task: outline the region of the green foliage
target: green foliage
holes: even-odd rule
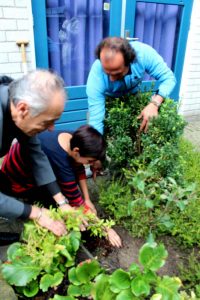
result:
[[[74,265],[76,253],[79,248],[81,237],[80,229],[79,228],[83,218],[87,220],[90,229],[93,235],[97,235],[101,236],[105,235],[105,227],[111,227],[114,221],[100,220],[93,214],[84,215],[81,209],[74,212],[63,212],[59,210],[51,209],[50,211],[52,219],[59,220],[65,216],[65,222],[68,233],[62,237],[57,237],[46,229],[41,227],[35,222],[30,221],[25,224],[22,238],[24,242],[12,244],[8,249],[7,255],[8,257],[8,261],[1,265],[2,274],[9,283],[17,287],[18,292],[30,297],[34,296],[38,293],[39,289],[46,293],[50,287],[54,288],[61,284],[67,269],[68,268]],[[82,275],[86,276],[82,267],[78,267],[77,272],[79,281]],[[89,276],[95,272],[94,263],[91,267]],[[82,286],[82,295],[88,293],[86,288]]]
[[[179,278],[166,276],[162,277],[158,276],[156,272],[158,269],[164,265],[167,253],[163,245],[158,245],[154,242],[148,242],[140,249],[139,256],[140,266],[134,263],[130,267],[128,271],[120,269],[115,270],[112,274],[108,275],[105,270],[100,267],[95,260],[85,262],[80,266],[74,267],[69,270],[69,279],[71,283],[68,289],[68,295],[76,297],[83,296],[82,285],[87,285],[87,293],[84,295],[95,300],[118,300],[151,299],[157,299],[174,300],[179,299],[181,300],[181,295],[179,292],[181,286],[181,282]],[[83,274],[79,277],[79,272]],[[182,298],[183,300],[188,298]]]
[[[131,232],[133,236],[140,237],[147,237],[150,230],[156,235],[167,233],[175,234],[184,243],[190,245],[195,244],[199,244],[199,232],[197,225],[199,221],[199,200],[195,184],[184,184],[180,185],[172,178],[163,178],[157,179],[154,174],[148,171],[138,171],[134,174],[129,170],[125,170],[125,174],[127,182],[120,180],[112,181],[108,186],[100,187],[100,204],[102,204],[107,212],[112,215],[116,222],[122,224]]]
[[[185,287],[185,288],[190,290],[193,289],[197,296],[200,298],[200,251],[199,253],[195,255],[195,254],[193,251],[189,256],[187,260],[184,265],[182,264],[181,263],[179,267],[180,277]]]
[[[148,104],[151,94],[149,93],[140,93],[135,96],[129,95],[119,99],[108,99],[107,116],[105,121],[106,131],[106,136],[108,144],[108,155],[111,159],[111,169],[117,172],[123,168],[131,167],[137,170],[138,168],[143,169],[147,167],[160,176],[164,177],[169,176],[174,176],[178,178],[181,173],[181,166],[178,157],[179,150],[178,145],[180,136],[182,135],[185,124],[183,120],[177,113],[177,107],[173,100],[167,99],[162,105],[158,117],[151,120],[147,134],[141,133],[139,131],[140,122],[137,117],[145,106]]]
[[[200,216],[200,198],[196,198],[198,199],[189,202],[189,203],[183,211],[179,212],[175,210],[171,212],[171,218],[174,225],[171,231],[171,234],[177,237],[178,241],[187,246],[200,245],[200,228],[199,224]]]
[[[179,148],[180,154],[179,154],[182,159],[183,171],[184,179],[189,182],[196,182],[197,188],[200,189],[200,171],[199,173],[200,167],[200,152],[196,150],[194,146],[188,141],[187,140],[182,138],[180,141]]]

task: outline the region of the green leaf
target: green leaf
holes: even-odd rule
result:
[[[83,264],[78,266],[76,269],[76,276],[78,280],[82,283],[86,283],[90,281],[92,279],[99,273],[101,269],[98,261],[94,260],[89,262],[87,261],[83,262]]]
[[[167,228],[169,228],[167,229],[173,228],[174,224],[171,219],[169,215],[166,214],[160,218],[159,219],[159,223],[163,225]]]
[[[134,278],[131,282],[131,289],[134,295],[136,296],[145,295],[143,296],[148,296],[150,292],[150,285],[140,276],[138,276]]]
[[[39,291],[39,287],[38,282],[34,280],[35,281],[32,281],[23,288],[23,294],[27,297],[31,297],[35,296],[38,292]]]
[[[45,274],[45,275],[41,277],[40,284],[40,290],[41,288],[43,292],[46,292],[47,291],[49,287],[55,287],[59,285],[62,281],[64,276],[63,273],[59,272],[58,272],[53,275],[49,274]]]
[[[75,300],[77,299],[71,296],[65,296],[55,295],[54,298],[50,298],[50,300]]]
[[[70,242],[72,247],[74,251],[77,251],[79,249],[80,243],[80,235],[79,231],[77,235],[77,232],[74,231],[70,233]]]
[[[70,285],[69,286],[67,291],[68,295],[73,296],[81,296],[82,294],[82,286],[78,286]]]
[[[96,281],[92,290],[92,293],[91,293],[94,299],[95,300],[115,300],[116,298],[116,294],[115,294],[110,290],[109,285],[109,277],[108,275],[100,274],[100,275],[96,277]]]
[[[156,271],[164,265],[168,254],[163,244],[157,246],[156,244],[149,244],[147,243],[143,245],[139,252],[139,260],[142,265],[147,269],[154,271]]]
[[[110,284],[110,288],[113,292],[117,293],[122,290],[126,289],[130,287],[130,277],[128,273],[121,269],[117,269],[110,277],[110,281],[109,279]]]
[[[17,264],[3,264],[2,267],[2,272],[4,277],[11,285],[20,286],[25,286],[34,279],[36,279],[39,274],[41,270],[39,266],[30,264],[28,265],[23,263],[19,261]]]
[[[152,300],[162,300],[162,294],[155,294],[149,299]]]
[[[129,270],[131,273],[132,274],[136,274],[140,273],[140,269],[138,265],[136,263],[132,263],[129,268]]]
[[[134,296],[130,289],[127,290],[124,290],[119,293],[116,298],[116,300],[135,300],[139,298],[134,297]]]
[[[178,200],[180,201],[176,202],[177,207],[182,211],[184,210],[187,204],[187,202],[182,200]]]
[[[81,283],[78,279],[76,275],[76,268],[75,267],[71,268],[68,272],[68,275],[69,281],[75,285],[81,285]]]
[[[152,271],[151,270],[148,270],[144,273],[143,277],[146,282],[151,283],[155,283],[157,279],[157,278],[156,274]]]
[[[149,208],[153,208],[154,206],[154,202],[151,200],[146,200],[145,203],[145,207]]]
[[[23,255],[21,245],[21,243],[17,242],[18,243],[14,243],[9,246],[7,252],[7,257],[8,261],[12,261],[15,260],[16,257],[19,256]]]
[[[176,277],[172,278],[168,277],[169,276],[165,276],[161,279],[160,279],[158,283],[156,288],[155,289],[157,293],[162,295],[162,300],[179,300],[180,298],[178,293],[178,289],[181,287],[181,283],[180,279]]]
[[[81,288],[82,290],[82,294],[80,294],[84,297],[87,297],[91,295],[91,292],[93,285],[92,283],[86,283],[88,284],[83,284]]]

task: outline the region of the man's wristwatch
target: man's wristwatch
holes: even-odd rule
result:
[[[60,206],[62,206],[66,204],[69,204],[69,202],[67,198],[62,199],[64,200],[57,201],[57,204]]]
[[[162,103],[155,99],[151,99],[150,103],[153,103],[158,109],[160,107]]]

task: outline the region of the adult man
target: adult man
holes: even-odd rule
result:
[[[138,117],[139,119],[143,119],[139,130],[147,131],[149,119],[158,115],[158,110],[164,98],[168,96],[172,91],[175,85],[176,81],[173,74],[161,57],[154,49],[147,45],[137,41],[129,42],[123,38],[115,37],[110,37],[104,39],[97,47],[96,51],[97,59],[92,66],[88,79],[86,92],[88,96],[89,114],[89,124],[95,127],[99,132],[103,133],[103,122],[105,115],[105,96],[120,97],[128,93],[134,94],[139,90],[139,86],[146,72],[153,77],[159,82],[159,87],[155,94],[152,97],[150,103],[146,106]]]
[[[52,196],[57,203],[62,206],[62,209],[70,209],[56,182],[56,179],[46,156],[41,149],[40,142],[37,137],[36,134],[46,129],[52,130],[54,126],[54,121],[59,118],[63,110],[65,101],[65,93],[62,80],[56,75],[45,70],[36,70],[17,80],[11,82],[9,86],[2,84],[0,86],[0,157],[4,156],[9,150],[12,141],[16,138],[26,153],[31,163],[31,171],[38,186],[43,186]],[[50,218],[47,209],[25,204],[10,196],[2,192],[4,185],[4,174],[0,171],[0,216],[8,219],[27,218],[36,220],[42,226],[50,230],[55,234],[59,236],[66,232],[64,222],[56,221]]]

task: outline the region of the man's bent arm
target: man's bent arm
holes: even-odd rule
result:
[[[89,120],[89,124],[99,131],[102,135],[103,131],[103,122],[105,115],[105,95],[104,93],[105,89],[103,70],[101,64],[99,60],[96,60],[92,66],[87,82],[86,92],[88,97]]]
[[[17,219],[15,218],[27,219],[29,216],[31,212],[31,205],[23,203],[14,198],[0,192],[0,217],[3,217],[9,219]]]

